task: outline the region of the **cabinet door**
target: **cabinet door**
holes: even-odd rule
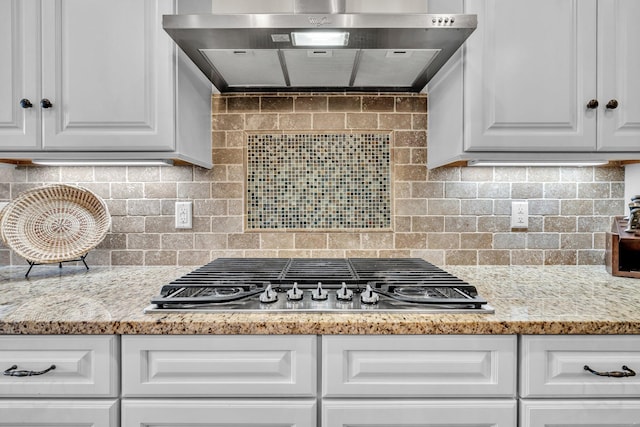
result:
[[[0,371],[4,371],[14,366],[13,372],[22,371],[42,372],[42,374],[30,376],[20,376],[0,375],[0,397],[6,398],[25,397],[116,397],[118,392],[119,376],[118,366],[119,342],[117,336],[90,336],[84,335],[68,336],[40,335],[18,336],[6,335],[0,337]],[[43,372],[54,365],[53,369]]]
[[[52,400],[32,399],[30,400],[0,400],[0,427],[14,427],[18,426],[39,427],[67,427],[72,426],[119,427],[119,400]]]
[[[265,399],[255,400],[205,399],[201,400],[187,399],[156,400],[152,399],[123,399],[121,404],[122,410],[122,426],[131,427],[163,426],[182,427],[240,426],[245,427],[316,427],[316,401],[311,399],[299,400],[285,400]]]
[[[599,130],[598,147],[603,151],[640,152],[640,78],[640,25],[640,3],[636,0],[598,0],[598,31],[599,43],[598,50],[599,58],[598,81],[600,106],[598,121]],[[614,99],[618,107],[610,108],[615,106]]]
[[[43,86],[42,97],[51,101],[53,107],[43,110],[43,146],[44,150],[109,151],[174,150],[174,128],[173,105],[174,47],[162,28],[162,15],[173,13],[172,0],[57,0],[42,2],[43,53],[42,76]]]
[[[617,336],[613,335],[589,336],[544,336],[535,335],[521,337],[520,390],[520,397],[544,397],[570,398],[601,397],[640,398],[640,380],[639,376],[617,377],[597,375],[584,369],[585,365],[597,372],[624,372],[623,366],[640,373],[640,337],[632,335]]]
[[[184,396],[256,397],[271,396],[316,396],[317,354],[317,336],[138,336],[123,336],[122,341],[123,396],[163,396],[167,397]]]
[[[467,41],[464,76],[465,98],[465,151],[596,151],[596,110],[586,108],[588,101],[596,98],[596,0],[467,0],[465,12],[478,15],[478,28]]]
[[[579,426],[608,427],[636,427],[640,418],[640,401],[634,400],[554,400],[536,401],[520,400],[520,427],[575,427]]]
[[[323,397],[330,397],[481,397],[505,397],[516,396],[516,337],[507,335],[501,336],[452,336],[323,336],[322,355]]]
[[[39,8],[37,0],[0,0],[0,150],[32,150],[39,147],[39,129],[40,115],[38,87],[37,83],[39,74],[38,15]],[[33,106],[29,108],[22,108],[20,102],[23,98],[30,101]]]
[[[381,427],[418,427],[512,427],[516,426],[517,417],[516,413],[517,407],[515,400],[469,400],[465,399],[453,400],[325,400],[322,404],[322,427],[350,427],[354,426]]]

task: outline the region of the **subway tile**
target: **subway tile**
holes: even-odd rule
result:
[[[194,244],[193,249],[200,250],[227,249],[227,233],[199,233],[194,236]]]
[[[478,185],[478,197],[483,198],[502,199],[511,197],[511,186],[507,183],[481,182]]]
[[[262,113],[260,114],[246,114],[245,118],[246,124],[244,130],[274,130],[278,129],[278,114],[273,113],[269,114]]]
[[[464,232],[460,234],[461,249],[492,249],[493,241],[493,235],[490,233]]]
[[[605,250],[597,250],[578,250],[578,256],[577,265],[603,265],[605,258]]]
[[[176,231],[175,227],[175,223],[174,216],[161,216],[157,217],[144,217],[144,227],[142,231],[146,233],[170,233]]]
[[[560,169],[556,167],[527,167],[527,180],[530,182],[560,182]]]
[[[429,216],[415,216],[411,217],[411,231],[416,232],[441,233],[445,231],[445,216],[435,216],[431,215]]]
[[[406,112],[427,113],[427,96],[410,96],[408,97],[400,96],[395,98],[395,103],[396,111]]]
[[[478,261],[478,254],[476,250],[446,250],[445,253],[445,264],[454,265],[477,265]]]
[[[404,130],[397,130],[394,132],[395,138],[395,147],[404,147],[419,148],[423,148],[427,146],[426,141],[426,131]]]
[[[422,114],[418,113],[416,114],[412,114],[412,129],[417,130],[426,130],[427,128],[428,120],[427,122],[428,117],[427,114]]]
[[[625,172],[623,167],[614,166],[616,167],[598,167],[594,168],[594,181],[619,182],[624,182]]]
[[[511,250],[511,265],[530,265],[534,266],[539,265],[543,265],[544,261],[544,251],[540,250]]]
[[[511,167],[494,167],[494,180],[497,182],[522,182],[526,181],[527,177],[527,168]]]
[[[146,233],[131,233],[126,236],[126,249],[145,249],[149,250],[156,249],[160,248],[160,234]]]
[[[427,149],[425,148],[412,148],[411,151],[411,162],[412,164],[416,164],[425,165],[427,161]]]
[[[26,169],[27,173],[27,182],[38,183],[55,183],[60,182],[60,167],[54,167],[37,166],[33,167],[29,167]]]
[[[212,113],[216,114],[225,113],[227,112],[227,97],[215,95],[213,95],[211,104],[212,108]]]
[[[135,199],[127,200],[127,216],[141,216],[160,215],[160,200],[151,200],[145,199],[139,200]]]
[[[381,249],[393,247],[393,243],[394,233],[361,233],[361,243],[363,249]]]
[[[424,198],[428,199],[439,198],[444,198],[445,183],[441,182],[433,182],[430,181],[426,182],[411,182],[411,198]]]
[[[571,233],[576,231],[577,227],[577,221],[575,217],[551,216],[544,216],[544,232]]]
[[[226,131],[226,148],[244,148],[245,142],[245,134],[243,129],[239,131]]]
[[[560,169],[560,182],[592,182],[594,179],[594,168],[590,167],[564,167]]]
[[[544,250],[544,265],[577,265],[577,251],[573,250]]]
[[[529,200],[528,206],[529,210],[529,215],[558,215],[560,210],[560,200]]]
[[[145,218],[143,217],[118,216],[116,217],[112,217],[111,230],[114,233],[138,233],[145,232]]]
[[[460,233],[439,233],[437,234],[429,234],[427,241],[427,245],[428,249],[460,249]]]
[[[298,96],[294,98],[294,107],[296,112],[323,112],[327,111],[328,107],[328,100],[327,96]]]
[[[511,198],[516,199],[530,199],[543,198],[544,190],[544,185],[541,183],[513,183],[511,186]]]
[[[329,96],[328,99],[328,111],[335,112],[360,112],[362,109],[362,96]]]
[[[483,232],[490,232],[494,233],[510,231],[511,228],[510,223],[510,218],[505,216],[489,216],[485,217],[478,217],[478,231]]]
[[[204,168],[191,166],[173,166],[173,167],[160,168],[160,180],[163,182],[169,182],[192,181],[194,174],[194,170],[198,171],[205,170]]]
[[[145,251],[144,256],[144,265],[151,266],[176,265],[177,257],[177,251],[155,250],[150,251]]]
[[[177,196],[177,184],[173,183],[162,182],[144,183],[144,199],[175,199]]]
[[[211,184],[207,182],[186,182],[182,183],[178,183],[177,192],[177,197],[180,199],[205,199],[211,197]],[[224,184],[215,184],[214,187],[218,185],[226,185]]]
[[[237,113],[245,113],[249,112],[254,113],[260,111],[260,97],[256,96],[235,96],[226,98],[227,108],[227,112],[232,114]]]
[[[127,235],[126,233],[108,233],[102,241],[96,248],[99,249],[111,249],[109,250],[118,249],[127,249],[128,247],[127,240],[129,236],[139,236],[144,234],[131,234]]]
[[[117,216],[127,216],[127,200],[123,199],[119,199],[117,200],[105,200],[109,213],[112,217]]]
[[[430,199],[428,203],[428,215],[457,215],[461,214],[461,205],[460,200],[450,199]]]
[[[439,167],[441,168],[430,169],[428,172],[428,176],[430,181],[443,181],[447,182],[456,181],[460,181],[461,169],[460,167]]]
[[[488,182],[493,180],[493,168],[489,167],[468,167],[464,168],[461,168],[461,181],[472,181],[477,182],[481,181]]]
[[[141,183],[116,183],[111,183],[111,197],[115,199],[142,199],[144,196],[144,185]]]
[[[278,96],[274,97],[266,96],[262,96],[260,99],[260,107],[262,112],[293,112],[293,97],[288,97]]]
[[[308,233],[295,233],[294,238],[294,245],[295,249],[327,249],[327,234],[323,233]]]
[[[613,223],[612,219],[608,216],[596,216],[586,217],[578,216],[578,232],[606,232],[610,231]]]
[[[478,183],[458,182],[450,182],[445,184],[445,198],[478,198]]]
[[[527,238],[527,248],[534,249],[558,249],[560,246],[560,237],[559,233],[528,233]]]
[[[160,177],[160,166],[148,167],[135,167],[127,167],[127,182],[155,182],[159,181]]]
[[[284,130],[308,130],[312,128],[312,114],[292,113],[294,114],[279,114],[279,129]]]
[[[365,112],[393,112],[395,109],[394,102],[394,98],[389,96],[363,96],[362,101],[362,110]]]
[[[378,115],[370,113],[346,113],[346,129],[378,129]]]
[[[578,198],[600,199],[609,198],[610,196],[610,183],[578,183]]]
[[[161,235],[161,245],[162,249],[175,250],[194,249],[194,237],[193,233],[169,233]]]
[[[495,233],[493,236],[493,247],[496,249],[526,249],[526,237],[527,237],[525,233]]]
[[[395,233],[395,249],[426,249],[427,241],[427,233]]]
[[[405,164],[409,164],[413,163],[411,159],[411,148],[394,148],[393,151],[393,157],[396,165]]]
[[[427,200],[423,199],[402,199],[396,200],[395,209],[395,214],[408,216],[415,215],[424,215],[427,211]],[[429,206],[434,202],[431,200]]]
[[[212,157],[214,165],[214,170],[216,167],[216,165],[227,164],[243,164],[244,160],[244,150],[240,148],[226,148],[222,149],[212,149]]]
[[[242,234],[228,234],[228,245],[229,249],[256,249],[260,247],[260,235],[257,233],[246,233]]]
[[[560,239],[560,249],[593,249],[593,233],[567,233],[565,234],[561,234]]]
[[[400,199],[417,198],[413,196],[412,197],[411,182],[395,182],[393,186],[394,192],[394,200]]]
[[[134,265],[144,265],[144,251],[133,251],[129,250],[125,251],[117,250],[119,251],[111,251],[111,265],[117,266]]]
[[[379,113],[379,129],[399,130],[403,130],[424,129],[420,127],[415,128],[412,124],[412,114],[401,113],[397,114],[393,113]]]
[[[453,232],[458,233],[465,232],[469,233],[477,231],[477,216],[445,216],[445,232]]]
[[[432,250],[427,249],[427,250],[410,250],[410,256],[413,257],[421,258],[437,266],[441,266],[445,264],[445,250]]]
[[[587,200],[577,199],[575,200],[560,200],[560,215],[569,216],[583,216],[592,215],[594,211],[594,200]]]
[[[466,215],[475,215],[480,216],[487,215],[491,215],[495,212],[493,210],[494,201],[490,199],[464,199],[460,201],[461,205],[461,212]]]
[[[85,182],[80,182],[78,185],[89,190],[104,199],[111,198],[110,187],[109,183]]]
[[[93,167],[84,167],[78,166],[76,167],[65,167],[61,168],[60,173],[60,178],[61,182],[90,182],[94,181],[94,171]]]
[[[262,232],[264,233],[260,233],[260,249],[294,249],[294,234],[288,233],[266,233]]]
[[[404,233],[412,231],[412,220],[410,216],[398,216],[396,215],[394,219],[394,233]]]
[[[599,216],[607,215],[612,216],[620,216],[626,214],[626,208],[628,204],[622,200],[616,200],[607,199],[603,200],[594,200],[594,215]]]
[[[178,259],[177,261],[178,265],[183,266],[191,265],[194,266],[202,266],[210,261],[215,258],[210,251],[186,250],[182,251],[178,251]]]
[[[396,165],[393,171],[395,180],[400,181],[425,181],[427,178],[427,170],[426,165]]]
[[[328,249],[361,249],[361,237],[360,233],[328,233]]]
[[[346,113],[315,113],[313,116],[313,129],[318,130],[336,130],[345,129],[346,117]]]
[[[510,251],[498,250],[478,250],[478,265],[509,265],[511,261],[510,255]]]
[[[240,130],[244,128],[245,124],[245,118],[243,114],[212,114],[212,130],[215,131]]]
[[[549,199],[571,199],[577,197],[577,185],[574,183],[544,183],[544,198]]]
[[[243,218],[240,216],[231,216],[229,217],[212,217],[211,222],[211,231],[215,233],[241,233],[243,230]]]

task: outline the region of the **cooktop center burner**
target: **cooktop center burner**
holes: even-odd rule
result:
[[[253,312],[350,312],[367,311],[390,312],[410,311],[429,312],[463,312],[494,313],[493,309],[477,292],[474,286],[421,259],[414,258],[386,259],[356,258],[344,259],[219,258],[163,286],[159,296],[154,297],[144,312],[175,312],[179,311],[212,312],[248,311]]]

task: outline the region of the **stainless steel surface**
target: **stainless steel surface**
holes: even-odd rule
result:
[[[413,258],[389,259],[376,259],[362,258],[340,259],[220,258],[163,286],[159,295],[153,298],[144,312],[292,312],[355,312],[359,311],[386,312],[412,311],[425,312],[460,312],[493,313],[493,308],[480,296],[472,285],[421,259]]]
[[[165,15],[162,23],[165,30],[221,92],[274,91],[326,91],[330,90],[419,92],[477,27],[477,15],[411,14],[350,14],[344,13],[246,14],[220,14]],[[291,36],[293,32],[313,31],[324,32],[348,31],[348,45],[343,47],[320,46],[308,47],[294,46]]]

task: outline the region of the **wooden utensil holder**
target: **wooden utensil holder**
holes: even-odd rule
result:
[[[618,276],[640,278],[640,236],[624,231],[627,227],[627,217],[616,217],[612,228],[612,232],[607,232],[605,262],[607,270],[611,275]]]

